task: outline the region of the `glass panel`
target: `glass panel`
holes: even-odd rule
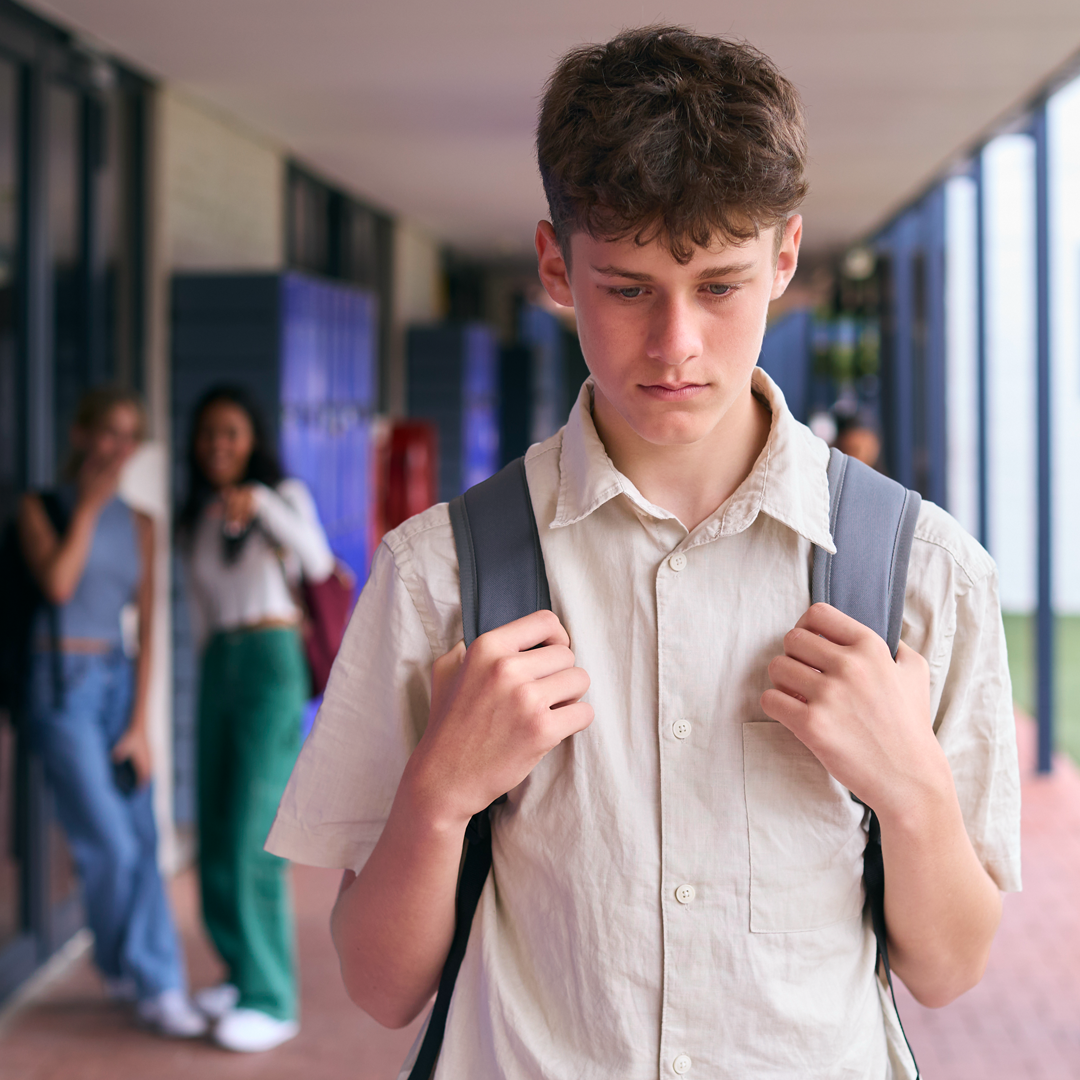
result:
[[[57,417],[57,462],[64,461],[68,428],[78,399],[87,383],[84,281],[82,250],[81,161],[82,102],[76,92],[54,85],[48,89],[47,106],[48,227],[54,310],[54,344]]]
[[[18,382],[17,375],[15,305],[18,229],[18,71],[10,64],[0,60],[0,521],[8,520],[13,511],[19,483],[19,450],[22,432],[17,405]],[[0,950],[18,934],[22,927],[21,909],[22,869],[17,854],[15,798],[16,794],[16,737],[8,718],[0,713]]]
[[[1020,705],[1031,712],[1032,624],[1036,592],[1036,445],[1036,263],[1034,141],[1029,135],[1011,134],[992,140],[983,151],[986,307],[988,487],[988,547],[997,562],[1015,696]]]
[[[329,191],[324,186],[298,174],[293,174],[290,181],[290,244],[292,265],[297,268],[323,274],[327,273],[330,247],[329,230]]]
[[[134,135],[136,109],[131,96],[117,86],[105,93],[93,109],[91,129],[96,196],[94,230],[96,245],[92,266],[93,282],[91,320],[92,382],[114,381],[127,385],[140,386],[139,352],[136,340],[138,291],[134,266],[139,201],[131,186],[136,178]]]
[[[16,826],[16,735],[11,723],[0,722],[0,951],[22,930],[21,903],[22,865],[18,856]]]
[[[18,76],[13,65],[0,61],[0,520],[6,520],[14,510],[14,502],[19,484],[19,448],[21,444],[20,410],[16,406],[18,390],[16,345],[17,341],[15,277],[18,265],[19,208],[18,203]]]
[[[1080,192],[1080,78],[1053,95],[1047,105],[1049,164],[1050,297],[1052,390],[1054,603],[1057,620],[1056,706],[1058,745],[1080,761],[1080,561],[1074,556],[1080,531],[1080,476],[1075,465],[1080,459],[1080,215],[1077,211],[1077,197]]]
[[[949,180],[945,185],[946,227],[946,381],[948,480],[949,511],[972,536],[979,536],[978,419],[977,192],[975,180],[963,175]]]
[[[365,208],[352,204],[347,211],[348,231],[347,243],[348,261],[344,269],[344,276],[353,281],[369,287],[377,287],[377,252],[376,219],[374,214]]]
[[[914,407],[912,415],[913,467],[913,486],[925,497],[929,497],[930,473],[928,415],[926,407],[927,396],[930,328],[928,314],[927,277],[927,253],[922,249],[913,251],[910,262],[912,303],[911,308],[911,370]]]
[[[87,367],[85,323],[85,275],[83,271],[82,186],[82,100],[76,93],[64,87],[51,86],[47,98],[47,175],[49,248],[54,307],[53,322],[57,415],[57,462],[65,461],[67,433],[77,402],[87,383]],[[55,906],[73,895],[77,886],[69,850],[59,825],[54,820],[50,825],[49,848],[49,901]]]
[[[88,151],[91,166],[96,172],[93,232],[97,240],[92,257],[89,321],[89,376],[92,383],[111,382],[118,372],[130,370],[128,343],[125,339],[121,312],[123,276],[121,270],[121,242],[118,212],[121,196],[121,140],[123,129],[120,96],[113,91],[91,107],[87,136],[92,144]]]

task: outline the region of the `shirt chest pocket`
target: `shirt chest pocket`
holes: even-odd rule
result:
[[[866,812],[831,776],[807,748],[781,724],[774,722],[750,722],[743,724],[744,778],[750,854],[750,930],[757,933],[787,933],[813,930],[861,916],[863,905],[862,858],[867,836],[863,823]]]

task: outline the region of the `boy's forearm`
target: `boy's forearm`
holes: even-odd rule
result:
[[[360,874],[343,886],[332,915],[332,934],[339,957],[344,983],[353,1002],[386,1027],[403,1027],[412,1021],[434,994],[454,931],[456,889],[466,823],[447,823],[426,811],[407,768],[382,836]]]
[[[911,799],[903,811],[879,815],[885,871],[885,904],[891,967],[922,1005],[940,1008],[971,988],[981,979],[1001,914],[1001,893],[979,862],[967,834],[947,763],[944,775],[931,778],[920,798]]]
[[[425,733],[408,761],[383,833],[359,876],[344,882],[332,919],[332,930],[347,990],[354,1002],[387,1027],[409,1024],[435,991],[454,932],[456,889],[466,826],[471,816],[523,781],[537,762],[557,744],[592,721],[592,707],[580,700],[589,687],[588,675],[575,666],[567,632],[551,611],[541,610],[478,637],[467,651],[462,641],[432,665],[432,704]]]

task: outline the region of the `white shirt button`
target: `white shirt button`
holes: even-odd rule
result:
[[[684,1075],[690,1071],[692,1064],[691,1058],[685,1054],[680,1054],[674,1060],[672,1064],[673,1071],[679,1075]]]
[[[670,568],[674,571],[678,572],[685,568],[687,561],[686,557],[683,553],[679,552],[672,555],[668,560]]]
[[[676,889],[675,896],[679,903],[686,905],[691,903],[694,899],[696,895],[696,891],[692,885],[688,884],[682,884]]]
[[[692,728],[690,721],[681,719],[674,722],[672,726],[672,730],[675,737],[680,740],[685,739],[690,735]]]

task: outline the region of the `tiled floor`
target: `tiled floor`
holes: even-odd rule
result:
[[[900,988],[902,1013],[926,1080],[1078,1080],[1080,1076],[1080,771],[1064,760],[1050,779],[1032,775],[1033,731],[1025,721],[1019,727],[1024,785],[1024,893],[1006,898],[1005,915],[985,979],[979,987],[948,1008],[935,1012],[922,1009]],[[298,868],[295,874],[302,968],[304,1019],[301,1037],[272,1053],[247,1057],[227,1054],[205,1043],[163,1042],[133,1028],[123,1013],[105,1003],[85,957],[34,1005],[15,1017],[0,1040],[0,1080],[247,1080],[393,1080],[414,1032],[385,1032],[352,1006],[342,990],[327,930],[327,916],[337,885],[338,873]],[[212,983],[218,970],[198,927],[194,880],[188,873],[174,883],[174,898],[183,924],[194,985]]]

